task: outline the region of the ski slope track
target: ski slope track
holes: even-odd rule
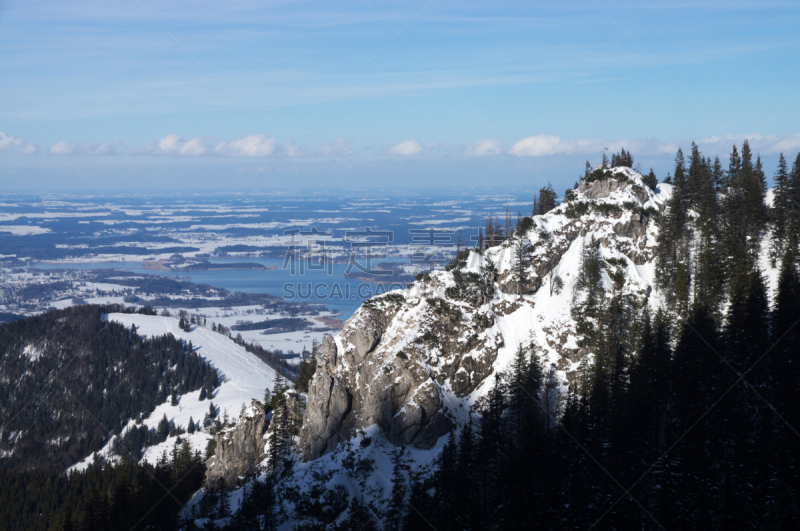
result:
[[[186,332],[178,327],[178,320],[174,318],[136,314],[114,313],[107,316],[107,320],[119,322],[128,328],[135,324],[138,334],[145,336],[155,336],[170,334],[187,342],[191,341],[194,351],[210,363],[218,372],[220,384],[211,397],[203,401],[199,401],[200,391],[194,391],[178,397],[178,405],[172,406],[169,401],[158,405],[143,423],[154,429],[164,415],[176,425],[187,428],[190,418],[196,423],[201,423],[212,401],[217,408],[220,416],[226,412],[234,420],[239,414],[243,404],[248,408],[253,399],[263,400],[265,388],[273,389],[277,374],[273,369],[227,337],[202,327],[191,325],[191,332]],[[154,464],[165,450],[168,454],[176,441],[176,437],[169,437],[164,443],[146,448],[143,459]],[[208,441],[213,438],[205,431],[179,436],[189,441],[193,448],[204,452]],[[112,462],[118,461],[120,457],[111,451],[113,440],[99,453],[101,457]],[[93,462],[93,455],[70,469],[81,470]],[[129,426],[134,425],[131,419]]]

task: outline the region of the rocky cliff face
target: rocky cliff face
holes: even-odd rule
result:
[[[588,352],[578,349],[570,312],[571,286],[579,267],[581,248],[591,236],[597,240],[608,263],[606,282],[611,286],[610,274],[624,277],[622,288],[645,300],[651,295],[650,274],[658,232],[656,221],[670,190],[659,196],[644,185],[636,171],[619,167],[604,177],[570,192],[566,201],[547,215],[534,217],[529,229],[488,250],[463,254],[445,271],[432,272],[403,291],[392,292],[367,301],[346,324],[337,338],[326,337],[317,358],[317,371],[310,385],[300,444],[307,460],[324,455],[359,429],[378,424],[392,443],[431,447],[491,387],[492,374],[508,368],[520,344],[537,343],[544,363],[553,364],[565,385]],[[526,248],[521,268],[519,248]]]
[[[442,398],[439,381],[432,377],[425,363],[420,363],[414,350],[400,340],[398,323],[405,322],[401,315],[396,321],[398,311],[405,309],[405,302],[402,296],[388,296],[373,301],[361,309],[338,338],[325,337],[317,358],[317,370],[309,389],[309,400],[301,434],[301,441],[307,457],[314,458],[333,449],[341,441],[347,439],[354,430],[378,423],[386,431],[392,443],[430,446],[437,437],[447,431],[449,423],[442,413]]]
[[[269,419],[262,406],[254,401],[243,417],[239,419],[235,427],[220,431],[215,436],[216,447],[214,455],[206,461],[207,471],[207,486],[210,490],[240,486],[256,469],[256,465],[264,458],[265,433],[269,423]]]
[[[268,443],[271,432],[276,429],[277,423],[272,422],[273,412],[265,413],[262,405],[258,401],[254,401],[234,427],[223,430],[215,435],[216,448],[215,455],[206,461],[207,471],[206,487],[211,490],[240,486],[260,469],[267,457]],[[294,436],[303,418],[302,399],[296,391],[289,390],[285,392],[287,423],[289,427],[289,435]]]

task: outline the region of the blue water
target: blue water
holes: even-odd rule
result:
[[[298,266],[294,271],[289,267],[283,270],[284,258],[237,258],[208,259],[214,263],[237,262],[253,262],[278,268],[265,270],[221,270],[199,271],[163,271],[143,269],[141,262],[89,263],[63,265],[39,263],[34,266],[43,269],[89,269],[116,268],[144,274],[169,276],[184,279],[197,284],[206,284],[232,291],[238,291],[250,293],[263,293],[281,297],[289,301],[319,303],[342,314],[343,319],[349,318],[362,302],[372,296],[404,285],[383,285],[342,278],[348,265],[342,264],[333,264],[329,270],[306,270],[301,273]]]

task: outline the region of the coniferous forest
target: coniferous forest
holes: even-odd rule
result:
[[[83,305],[50,312],[4,325],[0,339],[3,373],[0,383],[0,424],[2,428],[0,452],[0,529],[48,529],[63,522],[63,529],[72,529],[73,522],[82,522],[85,529],[116,529],[115,521],[131,523],[132,517],[145,523],[174,521],[181,506],[174,501],[144,516],[165,493],[158,484],[175,485],[175,495],[184,502],[202,483],[205,467],[203,459],[185,447],[162,459],[156,467],[134,464],[141,456],[142,445],[163,441],[169,432],[182,429],[177,426],[140,426],[146,435],[136,442],[127,437],[118,449],[126,464],[116,467],[99,464],[82,473],[64,474],[64,469],[103,447],[114,431],[118,433],[128,420],[146,417],[156,405],[168,399],[173,391],[181,394],[204,387],[212,390],[217,384],[217,372],[186,345],[170,336],[143,339],[134,329],[103,320],[103,314],[127,310],[123,307]],[[99,527],[94,522],[108,519],[110,527]],[[155,313],[146,307],[140,313]],[[33,356],[38,363],[28,363]]]
[[[110,432],[119,432],[130,420],[145,417],[159,404],[167,400],[173,392],[180,394],[205,387],[212,390],[217,384],[217,372],[185,344],[171,336],[143,339],[134,328],[127,329],[120,324],[103,320],[102,315],[123,308],[85,305],[50,312],[4,325],[0,341],[2,356],[3,377],[0,383],[0,425],[2,429],[0,449],[10,455],[2,458],[3,467],[17,470],[35,468],[60,471],[103,447],[108,441]]]
[[[594,354],[594,363],[587,364],[563,404],[563,416],[554,420],[550,377],[537,362],[536,347],[521,348],[511,373],[499,378],[473,423],[449,440],[432,474],[413,479],[404,529],[483,529],[795,529],[800,525],[798,452],[800,417],[800,282],[797,249],[800,207],[800,155],[790,171],[782,155],[776,176],[773,207],[766,207],[766,180],[759,158],[754,159],[746,142],[739,152],[735,146],[726,171],[718,160],[705,159],[694,144],[687,161],[679,150],[669,182],[674,187],[668,210],[659,222],[662,233],[657,252],[658,283],[670,303],[670,310],[651,313],[629,298],[603,288],[597,242],[589,242],[584,250],[573,312],[583,333],[582,341]],[[764,250],[781,269],[776,293],[768,293],[757,259]]]
[[[746,143],[732,149],[727,165],[704,156],[694,144],[688,157],[678,150],[673,171],[663,181],[674,188],[667,210],[657,219],[661,236],[655,254],[657,283],[668,304],[657,312],[617,287],[603,282],[603,258],[594,239],[584,245],[571,312],[579,325],[580,345],[593,353],[593,361],[583,365],[566,396],[558,394],[554,369],[543,365],[536,344],[522,345],[509,372],[495,375],[492,390],[475,409],[469,423],[451,434],[433,465],[411,474],[401,447],[395,451],[390,507],[380,515],[357,498],[347,501],[320,491],[319,499],[298,501],[296,511],[323,515],[333,505],[350,508],[344,520],[324,519],[296,528],[305,530],[434,529],[438,531],[544,529],[800,529],[800,278],[798,273],[800,222],[800,154],[790,165],[781,155],[771,206],[767,203],[767,181],[762,165]],[[162,529],[195,528],[192,516],[180,512],[180,506],[202,483],[203,461],[183,446],[153,467],[130,464],[95,467],[66,479],[62,467],[101,445],[102,435],[68,403],[76,389],[46,395],[60,415],[28,413],[18,421],[12,413],[35,389],[19,394],[21,374],[2,380],[3,422],[24,422],[44,435],[63,429],[83,436],[41,454],[42,445],[9,440],[5,428],[3,445],[23,445],[15,461],[0,470],[0,506],[7,529],[96,529],[141,528]],[[115,381],[97,384],[123,394],[100,400],[82,389],[80,398],[102,422],[114,427],[167,398],[174,388],[191,389],[213,384],[216,376],[172,338],[140,339],[134,331],[100,321],[100,307],[81,307],[4,325],[17,337],[39,337],[61,319],[70,324],[70,334],[95,346],[74,368],[109,378],[105,367],[130,358],[131,351],[147,352],[151,363],[127,372],[146,393],[135,397],[125,394],[130,384]],[[278,502],[291,493],[281,487],[281,466],[275,473],[246,487],[241,510],[232,514],[224,491],[199,509],[217,517],[230,516],[228,529],[272,530],[285,520]],[[770,291],[758,263],[764,255],[781,271],[775,292]],[[154,503],[165,491],[150,487],[156,481],[175,488],[176,500]],[[633,165],[633,155],[624,151],[613,160],[617,165]],[[307,386],[314,366],[304,360],[301,385]],[[1,337],[3,352],[18,352],[12,339]],[[178,362],[183,369],[166,377],[162,367]],[[647,185],[657,186],[652,170]],[[33,507],[47,523],[33,518]],[[145,371],[161,367],[158,377]],[[153,501],[156,512],[146,513]]]

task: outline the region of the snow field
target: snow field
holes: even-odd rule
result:
[[[273,389],[277,374],[273,369],[225,336],[195,325],[189,333],[178,328],[178,319],[170,317],[115,313],[107,316],[107,320],[118,322],[128,328],[135,324],[138,334],[151,337],[170,333],[177,338],[192,343],[194,351],[209,362],[218,371],[220,386],[214,390],[213,396],[203,401],[199,400],[200,390],[178,396],[177,406],[172,406],[169,400],[157,406],[143,423],[154,429],[164,415],[174,424],[187,428],[191,417],[195,423],[201,423],[212,401],[216,407],[220,416],[226,412],[231,419],[237,419],[243,405],[249,407],[253,399],[263,400],[265,388]],[[146,448],[143,460],[155,464],[164,451],[169,453],[176,441],[176,437],[169,437],[164,443]],[[182,434],[181,438],[189,441],[193,449],[204,452],[208,441],[211,437],[206,431],[190,434]],[[70,468],[70,470],[83,470],[95,460],[93,455]],[[111,453],[111,441],[99,454],[104,458],[115,460]],[[134,426],[134,420],[130,420],[128,426]]]

